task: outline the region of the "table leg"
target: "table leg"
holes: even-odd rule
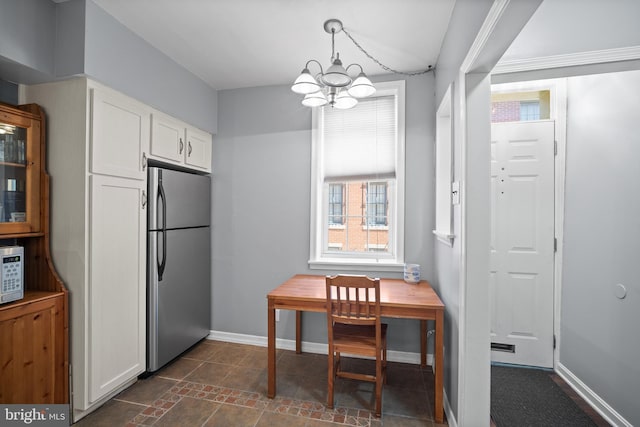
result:
[[[421,367],[426,369],[427,363],[427,320],[420,320],[420,341],[421,363]]]
[[[302,329],[301,320],[302,312],[298,310],[296,310],[296,352],[297,354],[301,354],[301,327]]]
[[[437,423],[443,423],[443,357],[444,359],[443,348],[444,320],[444,310],[438,310],[436,315],[435,330],[434,360],[435,366],[435,409],[434,418]]]
[[[273,303],[270,299],[268,302],[268,383],[267,398],[274,398],[276,391],[276,345],[275,347],[276,335],[275,308]]]

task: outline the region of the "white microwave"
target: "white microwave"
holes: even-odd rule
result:
[[[5,303],[22,299],[24,296],[24,248],[20,246],[8,246],[4,247],[0,247],[0,303]]]

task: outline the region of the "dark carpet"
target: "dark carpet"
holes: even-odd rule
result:
[[[563,427],[597,427],[590,417],[556,384],[550,376],[551,372],[546,370],[499,366],[493,365],[491,369],[491,415],[497,427],[525,426],[538,427],[544,426]]]

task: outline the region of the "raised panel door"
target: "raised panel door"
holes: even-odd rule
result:
[[[510,123],[492,123],[492,219],[490,263],[491,339],[493,346],[492,361],[543,367],[553,367],[553,290],[554,244],[554,121],[530,121]]]
[[[187,128],[187,140],[185,158],[185,163],[207,171],[211,170],[212,137],[209,133],[192,128]]]
[[[4,350],[0,354],[0,403],[5,404],[34,403],[32,404],[61,403],[67,398],[56,395],[56,367],[60,362],[57,358],[57,346],[64,341],[62,335],[62,297],[54,297],[0,311],[0,349]]]
[[[90,230],[89,325],[88,341],[89,356],[89,402],[94,402],[134,378],[145,370],[146,352],[146,235],[145,182],[141,181],[93,175],[91,180]]]
[[[99,89],[91,89],[91,155],[90,172],[107,175],[144,180],[146,171],[145,151],[149,144],[150,120],[150,112],[145,106],[117,93]]]
[[[163,160],[169,160],[173,162],[181,162],[184,157],[185,147],[185,125],[181,122],[165,115],[153,112],[152,117],[152,127],[150,153],[151,156]]]

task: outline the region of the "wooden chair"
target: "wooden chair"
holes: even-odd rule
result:
[[[381,417],[382,383],[386,381],[386,337],[387,325],[380,322],[380,278],[373,279],[366,276],[342,275],[326,277],[327,318],[328,322],[328,407],[333,409],[334,401],[334,384],[337,377],[374,382],[376,400],[375,413],[376,417]],[[341,366],[341,353],[375,358],[376,371],[374,375],[344,371]]]

